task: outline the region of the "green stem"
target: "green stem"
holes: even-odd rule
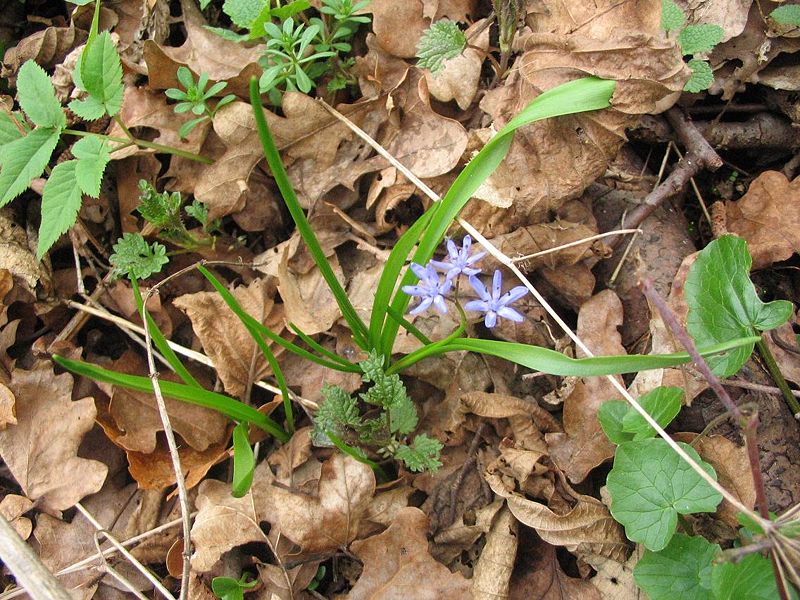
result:
[[[134,144],[140,147],[154,150],[158,152],[170,154],[206,164],[213,164],[214,160],[204,156],[186,151],[180,149],[151,142],[133,137],[129,138],[119,138],[102,134],[87,132],[71,129],[65,129],[63,133],[79,137],[96,136],[116,143],[127,144]]]
[[[795,418],[800,419],[800,403],[794,396],[775,359],[768,346],[765,342],[762,333],[762,338],[756,344],[771,376],[781,391]]]
[[[386,474],[382,469],[379,464],[367,458],[346,443],[337,436],[331,432],[324,432],[330,440],[340,451],[373,469],[379,480],[386,481],[390,481]]]

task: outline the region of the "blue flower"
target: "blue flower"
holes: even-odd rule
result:
[[[430,264],[424,267],[416,263],[411,263],[410,267],[414,274],[418,276],[420,280],[417,285],[407,285],[402,287],[402,291],[409,295],[421,298],[421,302],[413,309],[408,314],[416,315],[427,309],[432,305],[443,313],[447,313],[447,307],[445,301],[445,297],[452,287],[453,281],[447,278],[442,283],[440,276]]]
[[[486,312],[484,323],[487,328],[494,328],[499,316],[516,322],[522,322],[525,317],[509,305],[527,294],[527,289],[523,286],[517,286],[501,296],[502,288],[502,276],[500,270],[495,270],[493,278],[492,292],[490,295],[482,282],[474,275],[469,277],[470,284],[481,299],[467,302],[464,306],[465,310]]]
[[[440,261],[432,260],[428,263],[440,271],[445,272],[445,276],[448,280],[453,279],[462,273],[468,276],[473,276],[478,274],[481,270],[472,266],[484,257],[488,253],[484,252],[480,252],[470,256],[472,238],[467,234],[463,239],[462,246],[459,248],[452,240],[448,239],[446,244],[448,252],[449,261]]]

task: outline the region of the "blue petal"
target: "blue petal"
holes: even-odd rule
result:
[[[473,275],[469,277],[469,282],[471,286],[483,301],[489,301],[491,298],[488,293],[486,288],[480,279]]]
[[[514,309],[506,306],[499,309],[497,313],[500,317],[508,319],[512,321],[519,322],[524,322],[524,316]]]
[[[498,268],[494,273],[493,277],[492,292],[492,297],[495,299],[499,299],[502,291],[502,276],[501,272]]]
[[[497,314],[493,311],[488,311],[485,317],[484,323],[487,328],[492,328],[496,326],[497,322]]]

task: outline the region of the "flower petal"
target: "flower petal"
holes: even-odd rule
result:
[[[524,322],[524,316],[514,309],[507,306],[505,306],[500,308],[496,313],[501,317],[512,321],[519,322]]]
[[[422,300],[418,306],[408,312],[412,315],[417,315],[424,311],[431,306],[433,300],[431,297],[427,297]]]
[[[494,273],[493,277],[492,292],[492,298],[496,300],[499,299],[502,291],[502,276],[501,272],[498,268]]]
[[[426,289],[418,285],[405,285],[407,286],[402,286],[401,290],[405,293],[411,296],[424,296],[428,293]]]
[[[527,288],[523,286],[517,286],[504,294],[499,303],[506,305],[511,303],[525,296],[528,292]]]
[[[448,311],[443,295],[437,295],[433,300],[433,306],[437,309],[445,315]]]
[[[428,276],[428,272],[427,268],[413,262],[410,264],[410,268],[415,275],[420,279],[425,280]]]
[[[471,300],[464,305],[464,309],[470,311],[485,312],[490,310],[488,303],[484,301],[478,300]]]
[[[497,314],[493,311],[488,311],[485,317],[484,323],[487,328],[492,328],[496,326],[497,322]]]
[[[475,276],[469,276],[469,282],[471,286],[483,301],[489,301],[491,298],[486,288],[480,279]]]

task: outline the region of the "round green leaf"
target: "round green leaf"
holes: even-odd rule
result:
[[[645,591],[650,600],[708,600],[711,596],[711,572],[713,559],[722,550],[718,544],[712,544],[700,536],[692,537],[682,534],[676,534],[665,549],[659,552],[646,551],[634,568],[634,579],[639,587]]]

